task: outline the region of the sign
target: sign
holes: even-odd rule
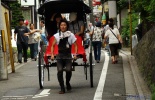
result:
[[[34,6],[35,4],[35,0],[21,0],[21,6]]]

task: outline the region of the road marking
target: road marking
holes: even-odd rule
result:
[[[103,66],[103,67],[100,78],[98,85],[98,86],[95,93],[94,98],[93,100],[102,100],[102,95],[105,83],[107,71],[109,62],[109,57],[107,53],[107,52],[104,51],[105,56],[105,60]]]
[[[39,94],[37,94],[33,97],[31,98],[36,98],[45,97],[49,95],[50,93],[49,94],[50,89],[45,89]]]

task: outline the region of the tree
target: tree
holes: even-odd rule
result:
[[[24,18],[22,15],[22,11],[19,3],[17,2],[19,1],[17,1],[9,3],[9,6],[11,10],[12,14],[11,24],[11,28],[15,28],[18,24],[19,17],[20,18]]]

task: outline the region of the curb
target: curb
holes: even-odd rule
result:
[[[16,70],[20,68],[30,62],[31,62],[31,59],[28,59],[27,63],[20,63],[22,64],[18,63],[14,63],[15,71],[16,73]],[[7,66],[8,70],[8,74],[12,73],[12,71],[11,66]]]
[[[130,55],[129,53],[122,50],[120,50],[120,52],[127,56],[127,57],[129,61],[130,66],[132,74],[133,74],[133,78],[135,83],[138,94],[138,98],[141,100],[151,100],[151,96],[150,98],[151,94],[151,93],[146,84],[145,81],[144,81],[142,76],[137,65],[137,63],[134,57],[135,56]],[[147,94],[144,93],[144,90],[147,91]]]

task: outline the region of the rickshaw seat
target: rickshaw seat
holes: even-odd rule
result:
[[[87,61],[86,58],[85,50],[83,46],[82,45],[82,37],[75,35],[75,36],[77,39],[76,44],[77,42],[77,49],[78,47],[77,56],[79,58],[83,58],[83,61],[86,62]],[[46,49],[46,51],[44,57],[45,62],[49,61],[48,60],[47,56],[51,56],[51,46],[54,40],[54,36],[53,36],[49,39],[49,43]],[[58,53],[58,46],[56,43],[54,46],[54,50],[53,54],[56,56]],[[74,44],[73,46],[72,44],[71,53],[74,54],[75,54]]]

